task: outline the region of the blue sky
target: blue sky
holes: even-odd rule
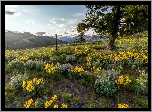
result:
[[[23,32],[23,31],[28,32],[34,33],[39,32],[46,32],[47,35],[54,35],[56,34],[64,36],[65,35],[77,34],[76,27],[77,24],[83,19],[85,19],[87,10],[85,6],[83,5],[5,5],[5,11],[15,12],[15,13],[11,15],[9,14],[5,14],[5,30],[7,30]],[[92,30],[91,30],[87,32],[87,34],[91,34],[92,32]],[[69,33],[67,34],[63,33],[65,32]]]

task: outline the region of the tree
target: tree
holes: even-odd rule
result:
[[[104,36],[108,36],[109,38],[109,42],[108,47],[110,50],[114,50],[115,48],[115,40],[119,35],[122,36],[122,35],[132,31],[132,33],[135,31],[140,31],[139,29],[141,25],[140,22],[141,21],[146,24],[143,28],[146,28],[148,22],[146,20],[148,17],[148,6],[142,5],[141,4],[139,9],[139,5],[134,6],[132,5],[86,5],[86,7],[88,10],[86,14],[86,19],[82,20],[82,23],[79,23],[77,26],[77,31],[79,32],[83,32],[88,30],[91,28],[93,28],[96,33],[101,35]],[[120,21],[123,19],[124,19],[124,21]]]
[[[81,37],[77,40],[82,43],[83,42],[86,40],[82,37],[86,36],[83,34],[85,34],[85,30],[82,30],[86,27],[85,24],[81,23],[80,22],[77,26],[77,30],[79,33],[79,35],[77,36]]]

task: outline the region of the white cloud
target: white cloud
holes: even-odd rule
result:
[[[67,19],[67,23],[68,25],[75,24],[77,21],[77,19]]]
[[[74,32],[74,29],[71,29],[70,32]]]
[[[15,12],[15,9],[11,9],[8,11],[12,12]]]
[[[14,13],[13,17],[14,15],[16,17],[17,16],[21,16],[21,13],[20,12]]]
[[[56,22],[52,20],[49,20],[51,23],[56,24]]]
[[[32,19],[28,20],[22,20],[26,23],[29,23],[33,25],[36,25],[35,21]]]
[[[56,24],[57,26],[61,28],[67,26],[64,24]]]
[[[65,19],[63,18],[52,18],[54,19],[50,19],[54,21],[55,20],[60,20],[65,21]]]
[[[61,18],[62,21],[65,21],[64,18]]]
[[[84,14],[82,13],[77,13],[73,15],[76,17],[80,16],[84,16]]]

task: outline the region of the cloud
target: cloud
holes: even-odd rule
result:
[[[63,18],[52,18],[54,19],[50,19],[54,21],[55,20],[60,20],[65,21],[65,19]]]
[[[84,16],[84,14],[82,13],[77,13],[72,16],[78,17],[79,16]]]
[[[5,14],[10,15],[14,15],[15,12],[7,11],[5,11]]]
[[[74,32],[74,29],[71,29],[70,32]]]
[[[65,21],[64,18],[61,18],[62,21]]]
[[[33,24],[31,25],[36,25],[35,21],[32,19],[28,20],[24,20],[20,19],[26,23]]]
[[[64,24],[56,24],[57,26],[61,28],[67,26]]]
[[[77,19],[67,19],[67,23],[68,25],[75,24],[77,21]]]
[[[22,13],[18,12],[13,15],[14,16],[21,16],[21,14]]]
[[[52,20],[49,20],[51,23],[56,24],[56,22]]]

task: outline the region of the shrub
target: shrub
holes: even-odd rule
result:
[[[19,59],[15,59],[11,61],[8,63],[8,65],[10,68],[14,68],[23,69],[24,63],[24,61],[20,61]]]
[[[30,77],[25,73],[23,74],[19,73],[11,77],[10,78],[10,82],[9,82],[11,86],[12,89],[21,89],[22,84],[22,80],[26,80]]]
[[[67,92],[63,92],[62,95],[63,99],[66,101],[70,101],[72,94],[71,94]]]
[[[66,64],[58,64],[57,67],[57,71],[58,71],[63,75],[67,75],[68,71],[68,68],[69,70],[72,66],[72,65],[68,63]]]
[[[66,62],[72,63],[72,64],[76,61],[76,57],[72,55],[67,55],[66,58]]]
[[[148,76],[143,70],[140,74],[140,75],[136,80],[136,93],[139,94],[143,94],[147,84],[148,80]]]
[[[114,81],[117,77],[118,73],[111,70],[106,71],[104,70],[103,69],[103,74],[102,75],[97,78],[99,79],[96,79],[94,87],[96,91],[97,92],[101,95],[112,96],[117,90],[117,88],[114,82]]]

